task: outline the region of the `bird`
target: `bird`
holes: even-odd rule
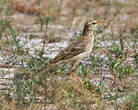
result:
[[[87,20],[85,24],[81,35],[80,36],[80,37],[75,40],[68,46],[60,52],[59,53],[59,54],[52,59],[49,63],[51,66],[52,67],[57,64],[64,61],[67,62],[68,62],[71,64],[70,73],[71,78],[73,74],[72,74],[75,69],[77,64],[83,59],[86,57],[90,56],[93,46],[94,42],[95,35],[94,34],[94,30],[99,24],[103,24],[105,22],[101,21],[91,20]]]

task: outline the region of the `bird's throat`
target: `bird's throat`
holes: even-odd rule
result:
[[[81,34],[84,36],[89,37],[93,37],[94,36],[93,31],[94,30],[88,30],[90,31],[86,31]]]

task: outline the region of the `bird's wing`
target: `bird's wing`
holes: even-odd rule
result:
[[[78,39],[71,44],[57,55],[50,63],[57,63],[59,61],[68,59],[73,57],[85,51],[86,49],[86,45],[87,45],[84,41],[84,40],[80,38],[81,39]]]

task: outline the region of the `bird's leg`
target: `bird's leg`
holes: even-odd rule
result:
[[[71,69],[70,67],[71,71],[69,73],[70,78],[73,79],[74,76],[79,82],[81,82],[83,85],[83,81],[75,74],[76,65],[79,63],[76,62],[71,64]]]
[[[75,72],[70,72],[69,74],[71,79],[73,79],[74,76],[79,82],[83,84],[83,81],[77,76],[75,76],[77,75],[73,73]]]
[[[77,63],[76,61],[75,61],[71,63],[70,72],[69,74],[70,76],[71,79],[73,75],[74,76],[73,74],[75,71]]]

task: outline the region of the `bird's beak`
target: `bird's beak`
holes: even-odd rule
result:
[[[98,24],[103,24],[105,23],[100,21],[98,22],[96,23]]]

